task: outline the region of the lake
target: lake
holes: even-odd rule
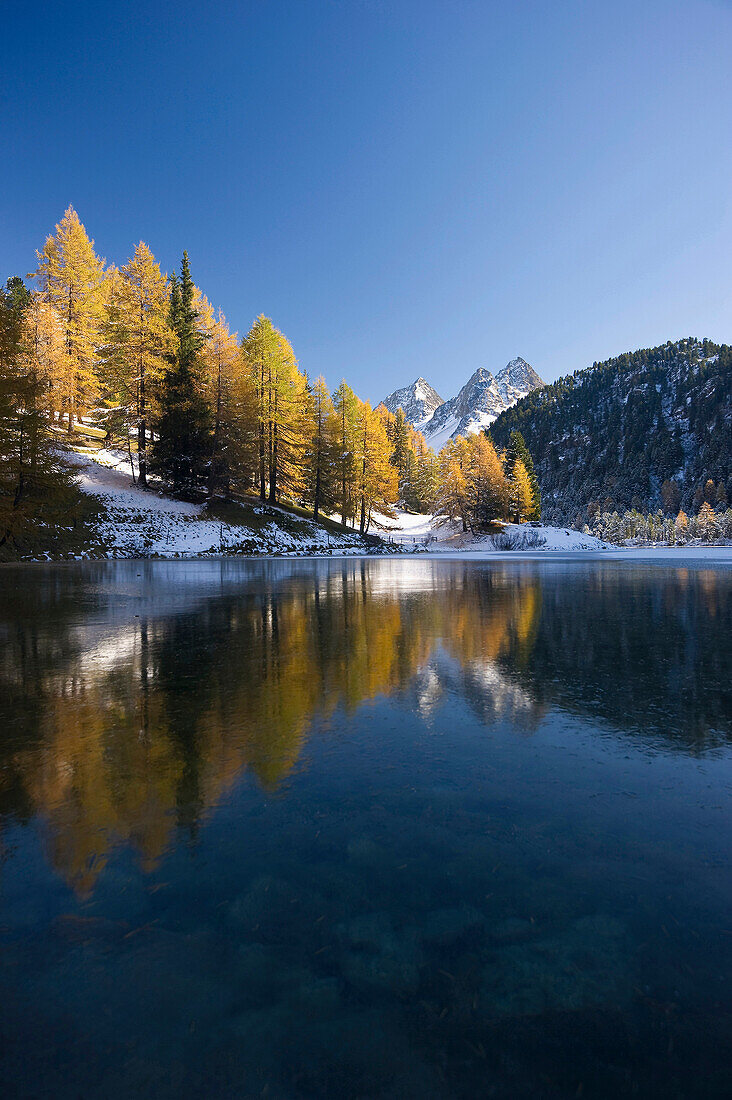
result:
[[[728,1097],[732,1091],[732,645],[732,568],[605,561],[470,562],[411,559],[88,563],[0,568],[0,1077],[4,1098],[236,1097],[304,1098]]]

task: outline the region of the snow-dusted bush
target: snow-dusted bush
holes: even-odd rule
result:
[[[525,528],[520,530],[505,531],[495,535],[492,539],[493,545],[496,550],[513,551],[523,551],[537,548],[546,544],[546,539],[535,530]]]

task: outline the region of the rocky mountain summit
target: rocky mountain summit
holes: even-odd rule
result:
[[[542,379],[524,359],[518,357],[510,361],[496,376],[484,368],[477,369],[456,396],[447,401],[442,400],[432,386],[420,377],[412,385],[395,391],[383,402],[390,411],[395,412],[401,406],[407,419],[420,431],[435,450],[439,450],[450,438],[476,433],[488,426],[504,411],[512,406],[521,398],[544,385]]]
[[[427,421],[439,406],[444,405],[444,400],[437,392],[425,379],[420,377],[410,385],[396,390],[383,400],[382,404],[394,415],[401,406],[407,420],[414,424]]]

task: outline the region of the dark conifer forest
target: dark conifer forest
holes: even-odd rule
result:
[[[527,396],[500,416],[489,430],[497,448],[508,447],[512,431],[520,431],[532,455],[542,495],[542,511],[545,522],[582,523],[599,513],[632,509],[646,513],[661,508],[666,514],[697,513],[705,502],[714,508],[725,508],[732,494],[732,347],[690,338],[618,356],[563,378]]]

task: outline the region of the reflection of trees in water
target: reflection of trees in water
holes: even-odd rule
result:
[[[561,577],[546,576],[542,584],[542,610],[529,664],[521,679],[535,697],[598,719],[633,734],[637,730],[667,746],[689,752],[703,752],[729,739],[732,732],[732,692],[730,688],[730,639],[732,635],[732,572],[725,570],[682,569],[664,570],[601,563],[578,574],[571,584]]]
[[[52,863],[82,892],[90,890],[113,845],[131,843],[145,868],[155,866],[176,827],[192,829],[247,768],[266,786],[274,786],[295,766],[312,720],[355,708],[378,695],[405,694],[425,716],[448,693],[458,693],[486,724],[506,718],[522,728],[534,728],[550,701],[604,717],[647,715],[661,727],[671,704],[684,716],[696,705],[696,717],[667,726],[673,738],[700,733],[721,719],[725,681],[721,675],[731,607],[719,597],[720,573],[623,574],[614,567],[582,570],[571,577],[495,564],[488,568],[416,560],[405,562],[204,563],[203,567],[136,563],[76,571],[39,570],[37,584],[8,596],[0,670],[5,736],[0,771],[0,810],[20,817],[43,816]]]

